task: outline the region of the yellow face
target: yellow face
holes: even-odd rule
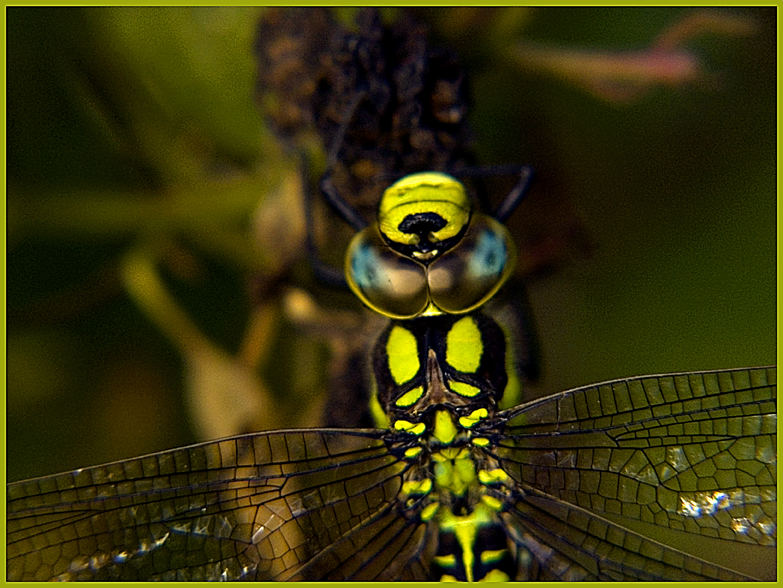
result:
[[[450,176],[435,171],[409,175],[385,190],[379,209],[378,222],[358,233],[351,242],[346,255],[345,270],[348,283],[353,291],[368,307],[388,317],[401,319],[442,314],[462,314],[476,309],[492,297],[512,272],[515,260],[515,248],[509,233],[503,225],[491,217],[471,211],[470,201],[462,184]]]
[[[462,184],[450,176],[436,172],[422,172],[407,176],[396,182],[385,191],[381,199],[378,216],[378,224],[380,232],[390,245],[425,246],[421,241],[423,236],[433,245],[455,237],[466,228],[470,218],[471,208],[469,199]],[[428,226],[434,229],[423,235],[406,228],[406,223],[415,225],[415,219],[426,215],[432,221]]]

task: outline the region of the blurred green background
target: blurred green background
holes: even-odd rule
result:
[[[246,373],[236,366],[248,338],[254,277],[275,270],[278,253],[259,232],[258,221],[293,169],[264,125],[254,97],[255,67],[252,44],[259,8],[62,8],[7,8],[7,473],[9,481],[186,444],[200,436],[186,414],[188,387],[209,381],[211,389],[239,387]],[[701,79],[667,84],[633,82],[633,98],[597,94],[553,69],[525,67],[519,56],[524,47],[546,47],[564,63],[595,54],[617,70],[632,52],[644,52],[660,32],[688,17],[690,8],[420,8],[417,15],[431,26],[433,40],[457,50],[469,73],[474,101],[471,121],[482,163],[527,162],[536,167],[539,181],[513,223],[523,225],[520,244],[558,222],[551,203],[566,202],[591,243],[551,271],[530,276],[530,295],[541,340],[543,376],[534,391],[542,394],[605,379],[649,373],[766,364],[776,362],[776,150],[775,13],[773,8],[728,9],[719,13],[753,30],[696,34],[682,48],[701,64]],[[270,335],[259,373],[280,403],[294,385],[317,396],[324,373],[324,348],[311,338],[299,337],[283,317]],[[126,269],[137,260],[151,261],[170,296],[160,295],[157,316],[128,293]],[[184,341],[195,325],[198,345],[185,350],[160,323],[171,319]],[[352,9],[341,9],[338,15],[350,23]],[[152,281],[139,287],[155,297]],[[279,225],[296,221],[280,215]]]

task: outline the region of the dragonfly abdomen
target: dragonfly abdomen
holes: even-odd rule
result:
[[[438,548],[430,569],[431,580],[438,581],[507,581],[515,578],[517,565],[510,549],[510,543],[503,525],[498,521],[483,521],[472,513],[461,517],[454,516],[449,525],[441,525],[438,536]]]

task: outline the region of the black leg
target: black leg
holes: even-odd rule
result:
[[[340,196],[337,189],[332,180],[333,170],[337,162],[349,124],[361,102],[366,97],[366,92],[358,92],[347,107],[339,127],[331,142],[326,161],[326,168],[319,182],[320,191],[331,208],[356,231],[364,229],[368,224],[361,214]],[[306,245],[308,258],[316,278],[323,283],[334,287],[347,288],[347,284],[342,269],[327,264],[320,259],[318,250],[314,240],[314,230],[313,195],[310,186],[307,160],[303,155],[301,163],[301,171],[305,188]]]
[[[526,195],[531,183],[534,173],[532,167],[525,165],[495,165],[491,166],[480,166],[461,169],[452,173],[457,177],[487,177],[509,175],[519,175],[519,180],[509,193],[503,200],[491,215],[501,222],[504,222],[513,212]]]
[[[314,238],[313,194],[310,186],[307,160],[304,154],[301,159],[300,170],[304,192],[304,202],[306,229],[305,242],[308,259],[316,279],[326,285],[338,288],[347,288],[347,283],[342,270],[326,263],[320,259],[318,249],[315,243]]]
[[[358,212],[340,196],[332,181],[333,169],[338,160],[340,150],[349,125],[359,105],[366,96],[366,91],[361,91],[355,95],[345,112],[339,128],[332,141],[327,156],[326,169],[319,183],[319,187],[326,200],[331,206],[354,230],[359,231],[366,227],[368,223]]]
[[[533,175],[533,171],[531,167],[527,166],[523,166],[518,170],[519,176],[519,181],[499,205],[493,215],[498,221],[503,222],[509,217],[524,198],[530,186]]]
[[[347,203],[339,194],[332,181],[332,170],[330,166],[323,175],[319,183],[320,189],[326,200],[340,217],[348,223],[354,230],[359,231],[365,228],[368,224],[365,218],[354,208]]]

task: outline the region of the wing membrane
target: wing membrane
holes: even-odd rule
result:
[[[437,539],[437,530],[406,511],[399,502],[400,488],[410,466],[389,449],[399,440],[389,431],[319,429],[280,431],[246,435],[8,485],[7,579],[188,580],[227,579],[292,580],[421,580],[427,578]],[[515,481],[508,490],[514,498],[502,516],[511,539],[517,544],[520,576],[540,580],[773,579],[775,575],[776,507],[776,373],[774,367],[632,378],[567,391],[505,411],[477,429],[493,441],[487,449]]]
[[[664,542],[639,533],[588,510],[532,490],[518,500],[504,516],[512,537],[517,544],[529,552],[533,562],[527,565],[528,579],[541,580],[593,581],[612,581],[711,580],[738,581],[760,579],[691,555]],[[775,559],[774,548],[762,548],[771,550],[766,556]],[[729,557],[725,561],[732,564],[735,558]]]
[[[776,368],[754,368],[625,379],[568,391],[506,411],[501,417],[509,420],[504,433],[492,451],[519,485],[524,497],[513,510],[521,525],[538,530],[537,540],[562,554],[570,552],[562,540],[566,539],[575,545],[569,550],[594,557],[596,540],[607,550],[600,556],[601,570],[612,569],[611,577],[630,579],[659,577],[665,579],[738,579],[747,576],[774,574],[776,526]],[[715,543],[748,543],[755,547],[753,554],[766,562],[768,570],[751,570],[741,576],[681,552],[700,548],[699,555],[708,558],[711,550],[698,547]],[[659,535],[658,544],[678,543],[680,556],[667,555],[668,560],[679,562],[663,568],[647,563],[628,564],[632,553],[620,541],[609,550],[610,536],[638,536],[635,530]],[[597,567],[580,562],[586,578],[605,578]],[[704,537],[702,542],[677,539],[682,534]],[[537,522],[555,517],[546,529]],[[603,531],[586,534],[586,530],[603,527]],[[583,524],[573,525],[574,519],[585,519]],[[550,531],[560,526],[560,534]]]
[[[308,579],[354,572],[361,577],[381,576],[389,567],[371,563],[384,540],[394,545],[393,554],[413,557],[419,546],[394,543],[392,537],[421,541],[422,531],[408,528],[393,508],[406,465],[389,453],[381,431],[284,431],[247,435],[159,453],[149,456],[8,485],[7,579]],[[362,571],[345,563],[367,549],[369,561]]]

